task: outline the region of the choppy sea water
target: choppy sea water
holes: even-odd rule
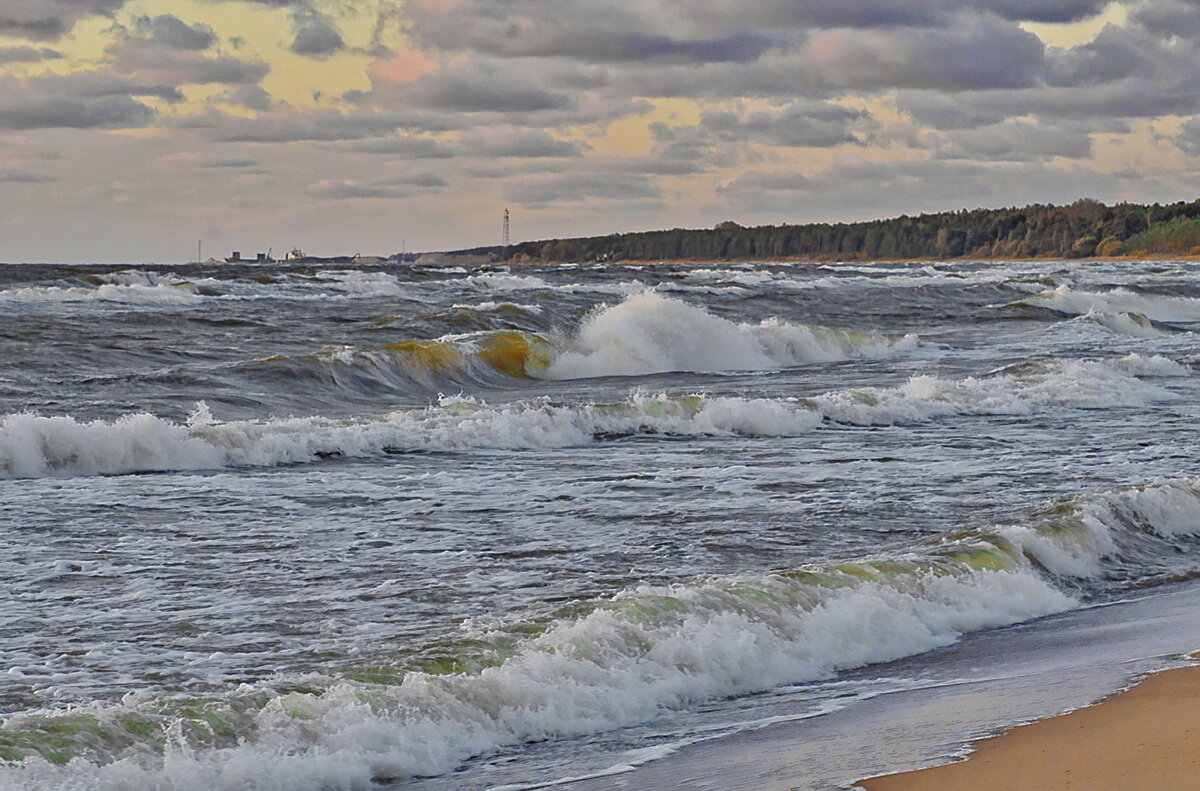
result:
[[[1200,275],[1189,262],[1058,262],[585,266],[431,268],[0,266],[0,789],[211,789],[508,788],[628,772],[700,741],[720,742],[772,719],[816,721],[938,669],[952,675],[953,644],[1017,624],[1155,591],[1194,577],[1200,567],[1200,483],[1195,466]]]

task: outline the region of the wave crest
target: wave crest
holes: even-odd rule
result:
[[[700,372],[778,369],[806,363],[892,356],[917,348],[916,336],[893,339],[873,334],[793,324],[774,317],[755,324],[732,322],[683,301],[666,297],[652,290],[626,297],[621,303],[594,311],[581,326],[573,343],[559,354],[547,370],[550,378],[561,379],[641,375],[677,371]]]
[[[441,398],[436,406],[354,419],[307,417],[215,422],[202,403],[184,424],[145,414],[126,415],[113,421],[86,421],[21,413],[0,417],[0,477],[33,477],[276,465],[314,461],[330,456],[363,457],[392,452],[492,449],[516,450],[583,445],[604,437],[636,434],[794,436],[809,432],[825,421],[863,426],[917,423],[953,415],[1032,414],[1051,407],[1094,408],[1141,404],[1178,398],[1172,390],[1137,377],[1190,377],[1190,370],[1164,357],[1133,355],[1109,361],[1057,360],[1019,364],[984,377],[950,380],[928,375],[917,376],[897,387],[831,391],[814,397],[784,399],[656,395],[636,392],[623,402],[564,404],[538,399],[493,406],[470,398]],[[497,334],[474,352],[489,370],[517,375],[539,358],[535,343],[525,333]],[[459,365],[459,349],[427,342],[392,351],[433,370]],[[354,352],[345,352],[353,366],[359,362]]]

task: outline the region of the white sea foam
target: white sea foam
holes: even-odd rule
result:
[[[464,282],[476,287],[487,290],[502,291],[543,290],[551,288],[548,282],[536,276],[528,275],[516,275],[504,273],[483,273],[464,278]]]
[[[1200,321],[1200,299],[1193,298],[1139,293],[1125,288],[1119,288],[1107,291],[1095,291],[1079,290],[1064,284],[1052,290],[1045,291],[1025,299],[1024,303],[1048,308],[1062,313],[1085,315],[1090,313],[1111,314],[1136,314],[1158,321]]]
[[[32,304],[94,302],[105,302],[144,305],[192,305],[202,302],[204,298],[197,292],[194,285],[187,283],[178,284],[129,282],[125,283],[103,283],[95,287],[27,287],[0,291],[0,302]]]
[[[583,322],[573,343],[552,362],[547,371],[549,378],[563,379],[608,376],[627,376],[676,371],[700,371],[767,370],[813,362],[892,356],[916,349],[918,342],[914,335],[895,340],[877,335],[794,324],[775,318],[756,324],[737,324],[683,301],[666,297],[651,290],[629,296],[617,305],[600,307]]]
[[[1200,534],[1200,477],[1163,482],[1138,488],[1104,492],[1088,498],[1085,508],[1091,517],[1106,525],[1115,525],[1153,533],[1164,538]]]
[[[1155,338],[1164,336],[1169,334],[1158,328],[1145,316],[1135,313],[1105,313],[1094,309],[1083,315],[1081,319],[1104,327],[1115,333],[1144,338]]]
[[[1050,517],[1052,530],[1040,529],[1038,525],[1007,525],[997,528],[998,533],[1013,542],[1050,572],[1061,577],[1093,578],[1101,574],[1106,561],[1120,554],[1120,539],[1126,535],[1143,533],[1169,539],[1179,536],[1200,534],[1200,477],[1159,482],[1143,487],[1097,492],[1076,501],[1068,512]]]
[[[665,708],[827,677],[838,670],[897,658],[953,643],[961,634],[1068,609],[1076,603],[1026,569],[1004,571],[895,575],[868,582],[844,573],[828,588],[780,575],[759,575],[628,590],[579,619],[560,621],[543,634],[524,643],[502,664],[474,674],[430,675],[412,672],[394,686],[336,682],[320,694],[274,695],[253,717],[252,735],[235,746],[213,749],[187,747],[179,740],[168,741],[165,756],[135,751],[104,765],[78,758],[61,767],[35,757],[18,766],[0,769],[0,785],[11,791],[132,788],[180,791],[254,788],[294,791],[367,788],[374,781],[446,773],[470,756],[522,741],[599,732],[652,718]],[[112,723],[128,712],[117,709],[92,715]]]
[[[1133,353],[1109,362],[1119,370],[1137,376],[1170,377],[1184,377],[1191,376],[1192,372],[1190,368],[1162,355],[1145,355]]]
[[[1007,372],[985,377],[950,380],[930,375],[915,376],[899,387],[835,391],[806,400],[829,419],[859,425],[886,425],[922,422],[949,415],[1028,415],[1056,406],[1076,408],[1097,408],[1129,406],[1176,399],[1177,395],[1164,387],[1138,379],[1136,375],[1172,376],[1185,375],[1187,370],[1167,358],[1132,355],[1115,361],[1059,360],[1022,366]]]
[[[805,433],[821,421],[818,414],[769,399],[699,398],[670,399],[663,396],[637,395],[622,404],[566,406],[539,401],[493,407],[468,399],[444,399],[439,406],[421,410],[400,411],[375,418],[344,420],[316,417],[214,423],[202,404],[187,423],[180,424],[147,414],[128,415],[113,421],[78,421],[72,418],[15,414],[0,418],[0,476],[11,477],[111,474],[145,471],[205,469],[238,466],[267,466],[312,461],[326,455],[369,456],[387,451],[495,449],[508,450],[574,446],[590,443],[595,435],[649,432],[689,435],[742,433],[784,436]]]
[[[800,436],[818,427],[825,419],[861,426],[917,423],[954,415],[1028,415],[1051,407],[1096,408],[1135,405],[1178,398],[1175,393],[1158,384],[1143,381],[1135,375],[1162,377],[1188,376],[1188,370],[1166,358],[1132,355],[1112,361],[1067,360],[1033,364],[987,377],[950,380],[928,375],[916,376],[898,387],[834,391],[804,400],[636,394],[615,404],[556,404],[544,399],[492,406],[471,399],[445,398],[436,406],[359,419],[314,417],[216,422],[202,404],[185,424],[146,414],[130,414],[113,421],[79,421],[69,417],[45,417],[22,413],[0,417],[0,477],[33,477],[276,465],[314,461],[329,455],[364,457],[395,451],[519,450],[591,444],[597,435],[645,433],[692,435]]]
[[[351,270],[328,270],[317,273],[317,277],[336,290],[347,296],[364,297],[389,296],[403,296],[408,293],[395,276],[382,272]]]
[[[539,315],[544,311],[540,305],[522,303],[508,302],[484,301],[476,304],[454,304],[451,308],[477,311],[482,312],[492,312],[500,310],[508,310],[515,309],[537,315]]]

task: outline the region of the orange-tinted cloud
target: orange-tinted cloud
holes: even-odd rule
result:
[[[436,70],[437,64],[418,50],[408,50],[400,50],[383,59],[377,60],[370,66],[370,74],[372,81],[376,86],[383,85],[408,83],[423,75]]]

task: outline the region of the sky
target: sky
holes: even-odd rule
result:
[[[325,0],[0,0],[0,261],[178,262],[193,259],[200,239],[206,256],[300,248],[317,255],[452,249],[500,242],[503,209],[511,210],[513,241],[675,227],[857,220],[959,208],[1069,202],[1084,196],[1108,202],[1193,200],[1200,196],[1200,0]]]

